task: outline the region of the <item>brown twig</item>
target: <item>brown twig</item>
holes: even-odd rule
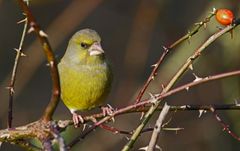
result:
[[[170,111],[197,111],[201,110],[210,111],[212,107],[215,110],[240,110],[240,105],[237,103],[234,104],[218,104],[200,105],[193,104],[181,105],[171,105],[170,107]],[[140,105],[136,107],[132,107],[132,108],[126,111],[120,112],[117,114],[115,114],[115,117],[119,115],[127,114],[131,113],[135,113],[139,112],[140,113],[148,111],[150,107],[148,104],[144,104],[145,106],[143,107]],[[84,118],[84,122],[92,121],[92,119],[100,119],[105,117],[101,111],[100,113],[98,113],[82,117]],[[71,120],[67,120],[61,121],[61,120],[58,122],[65,123],[64,125],[73,125],[73,123]],[[156,110],[161,111],[163,108],[163,106],[159,106]],[[114,133],[122,130],[120,130],[113,128],[112,131]],[[122,108],[118,110],[124,109],[125,108]],[[119,111],[117,110],[115,112]],[[109,129],[111,129],[110,127]]]
[[[48,63],[50,67],[50,71],[53,85],[52,88],[52,95],[49,103],[44,112],[42,116],[42,119],[45,121],[50,121],[55,110],[59,101],[60,89],[59,81],[59,77],[58,73],[57,66],[53,52],[46,35],[36,22],[30,10],[23,0],[18,0],[19,4],[23,11],[26,15],[29,21],[30,29],[29,31],[34,31],[37,35],[41,43],[44,50],[45,55],[46,55]]]
[[[193,30],[188,32],[188,33],[176,41],[172,44],[170,46],[166,47],[163,46],[164,52],[163,50],[163,54],[160,57],[156,64],[152,65],[153,67],[153,69],[150,75],[147,80],[138,94],[138,95],[135,102],[138,103],[141,99],[144,93],[149,85],[157,74],[159,67],[163,61],[166,56],[171,52],[173,51],[173,48],[186,40],[190,39],[191,37],[197,33],[202,26],[206,26],[206,25],[215,14],[216,10],[214,8],[213,10],[204,20],[200,22],[195,24],[195,26]]]
[[[212,112],[216,120],[220,123],[223,128],[223,131],[225,131],[232,137],[238,141],[240,141],[240,137],[236,134],[230,130],[229,125],[226,124],[220,117],[216,112],[214,108],[211,108],[211,112]]]
[[[116,134],[132,135],[133,133],[133,131],[120,130],[120,129],[110,126],[108,126],[104,124],[103,124],[98,127],[100,127],[115,134]],[[184,129],[182,128],[175,128],[163,127],[165,125],[162,125],[162,128],[164,130],[170,130],[179,131]],[[152,127],[147,128],[143,129],[141,133],[144,133],[153,131],[155,129]]]
[[[19,23],[23,21],[24,23],[23,31],[22,34],[21,39],[19,45],[19,47],[15,49],[16,53],[17,51],[14,63],[11,77],[9,86],[7,87],[9,91],[9,98],[8,115],[8,128],[10,128],[12,127],[13,111],[13,103],[14,91],[14,87],[16,79],[16,75],[18,68],[19,63],[20,61],[20,57],[25,55],[22,52],[22,48],[26,33],[27,29],[28,21],[28,19],[26,18],[19,22]],[[26,2],[28,6],[28,1],[26,1]]]
[[[170,107],[170,111],[197,111],[201,110],[210,111],[212,107],[215,110],[240,110],[240,104],[237,103],[237,102],[233,104],[214,104],[204,105],[196,104],[178,105],[171,105]],[[147,106],[149,104],[143,104],[145,105],[143,108],[140,104],[138,107],[133,107],[129,110],[124,112],[119,112],[121,113],[114,115],[116,116],[131,113],[141,112],[139,113],[145,112],[149,110],[150,106]],[[92,118],[99,119],[104,117],[103,112],[99,113],[88,116],[83,117],[85,122],[90,121],[91,121]],[[160,106],[156,109],[159,111],[161,111],[163,108],[163,106]],[[120,109],[115,112],[122,110]],[[72,122],[71,123],[72,125]]]

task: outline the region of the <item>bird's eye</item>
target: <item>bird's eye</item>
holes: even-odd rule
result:
[[[81,43],[81,47],[85,49],[88,48],[89,45],[83,42]]]

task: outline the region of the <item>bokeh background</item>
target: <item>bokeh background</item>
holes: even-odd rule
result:
[[[35,17],[42,28],[48,35],[57,59],[60,60],[67,46],[68,40],[73,33],[82,28],[93,28],[102,36],[102,44],[113,67],[115,77],[113,87],[107,102],[115,108],[123,107],[133,102],[136,95],[151,71],[151,65],[155,63],[163,51],[162,46],[166,46],[172,43],[192,29],[195,23],[201,21],[214,8],[229,8],[239,17],[240,0],[200,0],[183,1],[173,0],[89,0],[32,0],[29,5]],[[28,34],[25,40],[23,49],[27,57],[22,57],[17,75],[14,99],[14,126],[19,126],[36,120],[40,117],[50,98],[51,92],[51,82],[47,63],[38,40],[34,34]],[[164,150],[169,151],[237,151],[240,147],[239,142],[223,131],[220,125],[211,113],[205,113],[198,119],[199,112],[195,111],[179,112],[169,113],[168,119],[172,119],[167,127],[182,127],[184,131],[165,131],[161,134],[158,145]],[[13,49],[18,47],[23,26],[15,23],[24,18],[16,2],[12,0],[0,0],[0,127],[2,129],[6,128],[7,122],[8,92],[7,88],[16,53]],[[233,40],[230,34],[225,34],[206,49],[194,65],[194,71],[189,71],[178,81],[177,86],[194,80],[193,72],[201,77],[239,69],[240,65],[240,27],[233,30]],[[176,94],[165,99],[170,105],[198,104],[214,104],[233,103],[240,99],[240,77],[235,77],[212,82],[195,87],[187,91]],[[167,83],[190,54],[213,33],[219,30],[219,24],[213,19],[207,25],[207,29],[202,29],[188,41],[184,42],[175,49],[160,68],[158,76],[147,91],[147,98],[149,92],[156,93],[161,90],[161,85]],[[127,136],[98,129],[73,148],[73,150],[98,151],[107,151],[120,150],[127,141]],[[113,126],[123,130],[133,130],[139,122],[140,113],[118,116]],[[239,111],[219,111],[220,116],[228,123],[233,131],[240,135],[240,128]],[[54,115],[54,119],[70,119],[71,115],[61,101]],[[133,150],[137,150],[148,145],[151,133],[149,132],[141,135]],[[63,134],[67,142],[82,131],[70,128]],[[2,144],[0,150],[21,151],[21,148],[7,144]],[[157,114],[146,127],[153,127]]]

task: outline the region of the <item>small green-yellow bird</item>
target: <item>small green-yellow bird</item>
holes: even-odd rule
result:
[[[61,93],[61,97],[64,103],[69,109],[73,116],[72,118],[75,126],[80,122],[84,122],[82,116],[77,114],[76,111],[90,110],[91,109],[101,105],[104,101],[110,91],[112,80],[112,72],[108,62],[107,62],[104,51],[101,46],[101,39],[97,32],[91,29],[84,29],[75,33],[70,40],[67,49],[58,66],[59,73],[60,79]],[[106,108],[102,108],[104,113],[109,113],[110,111]]]

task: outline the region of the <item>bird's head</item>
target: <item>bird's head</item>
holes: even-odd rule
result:
[[[68,47],[64,56],[64,58],[66,58],[73,62],[74,63],[79,63],[89,64],[102,63],[100,62],[104,61],[104,51],[101,46],[101,39],[97,32],[91,29],[83,29],[74,34],[70,40],[69,43]]]

